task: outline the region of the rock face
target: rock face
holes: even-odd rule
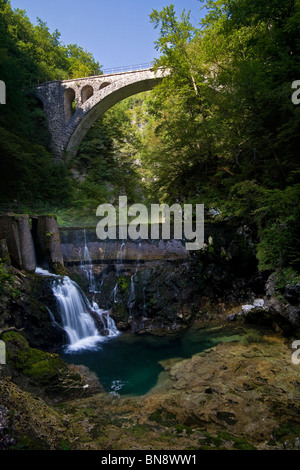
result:
[[[263,283],[258,274],[254,247],[246,230],[239,230],[237,226],[218,224],[207,224],[205,232],[205,244],[203,249],[196,252],[187,252],[181,240],[159,241],[144,240],[140,242],[118,241],[100,242],[97,238],[95,229],[61,229],[61,238],[64,261],[70,275],[87,293],[90,287],[90,274],[94,279],[94,292],[91,294],[102,308],[110,309],[119,329],[130,329],[136,333],[155,332],[163,330],[170,331],[188,326],[194,318],[201,318],[206,321],[213,318],[225,318],[228,308],[238,307],[242,302],[253,301],[263,288]]]
[[[4,215],[0,217],[0,239],[5,239],[7,244],[8,249],[12,263],[15,267],[29,271],[34,271],[36,268],[36,260],[33,239],[32,240],[30,225],[28,216],[24,215],[16,216]]]
[[[7,275],[8,279],[2,288],[0,300],[0,329],[8,327],[15,327],[16,329],[23,330],[26,338],[32,347],[40,348],[49,351],[55,351],[65,343],[65,332],[59,326],[59,318],[56,318],[58,323],[54,323],[49,310],[46,308],[46,304],[50,306],[54,313],[56,304],[50,287],[46,280],[34,274],[25,273],[12,267]]]
[[[60,239],[60,235],[57,222],[56,217],[52,216],[40,216],[36,219],[33,219],[33,236],[34,236],[38,260],[40,261],[40,265],[45,265],[53,271],[58,272],[64,267],[64,264]]]
[[[10,268],[11,266],[11,261],[7,244],[7,242],[4,238],[3,240],[0,240],[0,258],[2,262],[6,267]]]
[[[281,317],[283,321],[290,325],[294,331],[300,329],[300,284],[296,282],[292,284],[285,285],[279,289],[276,285],[278,277],[278,273],[273,273],[268,279],[266,285],[266,307],[273,317]]]
[[[9,257],[12,265],[18,269],[30,272],[34,272],[38,263],[44,265],[48,268],[58,272],[62,270],[64,266],[61,248],[59,231],[57,221],[55,216],[43,216],[35,217],[35,216],[7,214],[0,216],[0,239],[6,241]]]
[[[24,389],[33,393],[37,393],[47,399],[47,397],[60,401],[69,397],[84,397],[101,391],[101,387],[96,377],[86,367],[69,366],[64,363],[57,354],[49,353],[30,347],[27,341],[22,334],[14,332],[3,333],[2,338],[6,346],[7,356],[7,364],[3,370],[4,377],[10,377],[12,381]]]

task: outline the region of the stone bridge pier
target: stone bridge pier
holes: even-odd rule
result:
[[[151,69],[138,70],[140,71],[126,72],[60,81],[48,82],[37,86],[32,90],[32,94],[42,101],[44,110],[47,117],[49,130],[52,137],[52,149],[57,159],[62,159],[65,153],[69,159],[76,155],[80,143],[90,128],[100,116],[113,106],[124,99],[138,93],[150,90],[159,83],[167,73],[160,70],[155,72]]]

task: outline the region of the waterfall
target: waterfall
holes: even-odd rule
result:
[[[66,332],[68,339],[68,349],[75,351],[81,349],[92,348],[103,339],[100,335],[96,327],[94,320],[88,311],[89,308],[87,300],[80,291],[77,285],[67,277],[52,282],[52,291],[58,302],[60,314],[62,319],[63,327]]]
[[[68,341],[67,352],[74,352],[85,349],[94,349],[98,347],[98,344],[104,341],[108,338],[116,337],[120,334],[115,324],[108,311],[101,310],[95,301],[92,306],[87,298],[76,283],[67,276],[62,277],[53,274],[39,268],[35,272],[40,275],[46,276],[51,278],[51,287],[58,304],[62,322],[62,326],[66,333]],[[99,332],[92,314],[96,316],[101,320],[107,336],[102,336]]]
[[[146,304],[146,289],[144,285],[143,290],[143,316],[146,317],[146,313],[147,309]]]
[[[84,254],[83,259],[81,262],[81,266],[84,272],[89,283],[89,291],[92,293],[97,293],[96,290],[96,286],[92,262],[87,244],[86,230],[84,230]]]
[[[134,306],[135,302],[135,278],[137,275],[139,270],[140,264],[140,255],[141,243],[140,241],[138,247],[137,266],[135,272],[131,277],[130,294],[128,303],[128,307],[130,311],[130,318],[132,315],[132,310]]]
[[[100,309],[97,303],[93,302],[92,310],[98,315],[102,322],[103,326],[107,333],[110,338],[116,337],[120,335],[120,333],[116,326],[116,325],[114,321],[107,310]]]
[[[123,241],[120,247],[119,253],[117,259],[117,266],[116,270],[117,276],[118,278],[120,271],[120,266],[122,265],[123,261],[123,253],[125,245],[125,241],[123,238]],[[118,303],[118,294],[119,290],[118,279],[113,290],[113,299],[114,303]]]

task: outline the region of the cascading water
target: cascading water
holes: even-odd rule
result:
[[[137,266],[135,272],[131,277],[130,294],[129,298],[128,307],[130,312],[130,316],[132,316],[132,312],[135,302],[135,279],[138,273],[140,265],[140,256],[141,242],[139,242],[138,249],[138,253]]]
[[[68,342],[67,351],[72,352],[87,349],[93,349],[97,348],[98,344],[104,341],[108,338],[116,337],[120,334],[113,320],[107,311],[101,310],[96,302],[91,306],[89,301],[76,283],[66,276],[63,277],[52,274],[47,271],[38,268],[35,273],[53,278],[51,285],[53,294],[57,300],[61,317],[63,329],[66,331]],[[107,336],[102,336],[99,332],[92,314],[97,316],[101,321]]]
[[[122,265],[123,261],[123,253],[125,245],[125,241],[123,238],[123,241],[120,247],[119,253],[118,255],[116,273],[117,271],[117,277],[118,277],[120,270],[120,266]],[[114,303],[118,303],[118,299],[119,285],[117,280],[113,292],[113,297]]]
[[[90,255],[90,254],[87,243],[86,230],[84,230],[84,250],[83,259],[81,263],[81,266],[84,272],[89,283],[89,291],[92,293],[96,293],[96,284],[94,274],[92,261]]]
[[[88,312],[88,305],[87,300],[79,290],[77,285],[67,277],[53,281],[52,286],[52,290],[58,302],[63,325],[68,337],[68,350],[75,350],[94,347],[102,339],[96,327],[95,322],[91,315]]]
[[[94,312],[98,315],[102,322],[104,328],[107,333],[107,336],[111,338],[119,336],[120,333],[116,326],[115,322],[114,321],[107,310],[100,309],[97,303],[93,301],[93,305],[92,307]]]

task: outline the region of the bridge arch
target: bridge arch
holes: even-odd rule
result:
[[[112,82],[106,81],[104,82],[100,85],[99,90],[100,90],[110,85],[111,83]]]
[[[100,87],[99,91],[95,92],[93,96],[78,109],[68,123],[66,130],[66,134],[69,138],[65,148],[70,159],[75,156],[81,142],[94,123],[108,110],[121,101],[133,95],[153,89],[163,78],[162,74],[154,75],[154,73],[149,71],[148,73],[140,74],[139,79],[133,74],[129,80],[128,77],[121,79],[114,83],[106,83],[111,86]]]
[[[140,70],[90,77],[49,82],[36,86],[32,91],[43,103],[48,123],[49,130],[51,134],[53,151],[57,159],[62,159],[65,153],[69,159],[76,155],[80,143],[97,119],[117,103],[133,95],[151,90],[170,72],[159,69],[154,72],[152,68]]]
[[[94,92],[94,90],[92,86],[90,85],[86,85],[82,88],[81,93],[81,103],[83,104],[87,101],[93,96]]]
[[[75,90],[72,88],[67,88],[64,93],[64,108],[65,118],[65,122],[68,122],[70,118],[71,118],[75,111],[75,105],[76,107],[75,101],[76,93],[75,95]]]

